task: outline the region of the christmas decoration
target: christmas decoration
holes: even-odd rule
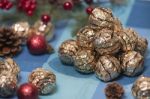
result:
[[[78,50],[78,46],[76,40],[69,39],[71,40],[67,40],[62,43],[59,48],[59,52],[57,53],[59,53],[59,57],[62,63],[69,65],[73,65],[74,64],[74,60],[75,54],[76,54]]]
[[[150,96],[149,92],[150,94],[150,78],[148,77],[142,76],[138,78],[134,83],[132,87],[132,92],[133,96],[137,99],[148,99]]]
[[[63,6],[65,10],[72,10],[73,6],[71,2],[65,2]]]
[[[1,0],[0,3],[0,9],[3,9],[8,10],[12,8],[13,7],[13,3],[11,1],[7,0]]]
[[[23,44],[26,44],[26,41],[29,35],[30,35],[28,31],[29,31],[30,26],[28,22],[18,22],[12,25],[12,29],[13,29],[16,35],[18,35],[18,36],[22,41]]]
[[[111,81],[117,78],[122,72],[127,76],[135,76],[142,72],[144,67],[143,65],[144,53],[146,52],[147,44],[147,40],[144,39],[139,36],[133,29],[129,28],[124,29],[121,23],[118,18],[114,17],[111,10],[106,8],[102,8],[98,7],[98,8],[93,9],[92,14],[90,14],[88,22],[77,33],[77,39],[74,44],[73,49],[75,48],[77,50],[69,50],[72,49],[69,44],[73,45],[71,40],[64,41],[67,42],[66,44],[62,43],[59,50],[59,56],[62,61],[63,64],[65,59],[65,63],[72,63],[77,71],[84,73],[90,73],[95,71],[96,74],[99,79],[106,82]],[[64,53],[60,53],[61,50]],[[140,54],[142,52],[143,56]],[[74,47],[77,46],[76,48]]]
[[[43,23],[47,24],[51,19],[49,15],[45,14],[43,15],[42,15],[41,19],[43,22]]]
[[[41,21],[37,21],[37,23],[36,21],[33,27],[34,31],[33,29],[33,32],[38,31],[35,33],[39,35],[40,34],[45,36],[47,41],[53,40],[52,39],[54,35],[54,31],[53,33],[54,28],[53,24],[51,22],[47,22],[45,25],[45,23]],[[32,33],[31,32],[31,34],[32,34]]]
[[[23,84],[19,87],[19,88],[17,92],[18,99],[38,99],[38,91],[37,87],[30,83],[25,83]]]
[[[29,50],[31,54],[37,54],[52,53],[53,51],[53,47],[52,49],[51,45],[49,45],[46,41],[45,37],[42,35],[40,35],[34,34],[30,36],[27,41],[27,45]]]
[[[94,55],[96,54],[94,53],[90,50],[82,49],[83,50],[78,50],[76,54],[75,53],[74,61],[75,69],[80,72],[83,73],[90,73],[94,72],[95,68],[95,63],[96,61]]]
[[[130,51],[125,53],[124,53],[121,58],[121,63],[123,64],[121,64],[123,71],[124,74],[128,76],[134,76],[139,74],[139,72],[140,74],[144,67],[143,64],[143,59],[144,59],[142,55],[139,53],[134,51]]]
[[[29,76],[29,83],[31,83],[37,87],[39,92],[39,93],[43,95],[52,93],[55,89],[56,87],[56,76],[50,71],[46,70],[42,68],[38,68],[34,70],[33,70],[31,74]]]
[[[108,99],[122,99],[123,93],[124,95],[124,90],[122,86],[116,82],[111,82],[113,83],[109,83],[106,87],[105,90],[105,94],[107,98]]]
[[[93,10],[93,8],[91,7],[87,7],[86,10],[87,14],[91,14]]]
[[[14,95],[17,88],[17,80],[16,75],[15,75],[8,71],[6,71],[8,72],[4,71],[0,73],[0,96],[2,97],[6,97],[13,96]]]
[[[104,81],[110,81],[116,78],[120,75],[121,71],[120,63],[119,60],[114,57],[109,55],[104,55],[106,56],[101,56],[98,61],[96,65],[96,67],[95,72],[98,78]]]
[[[14,31],[12,30],[14,29],[3,27],[1,27],[0,30],[0,56],[6,57],[7,56],[11,56],[11,57],[16,55],[21,51],[21,47],[20,44],[21,46],[21,41],[19,37],[18,38],[18,34],[17,36]]]
[[[20,69],[16,62],[11,58],[7,58],[2,61],[0,61],[0,70],[1,74],[3,72],[8,72],[14,74],[12,75],[16,75],[16,77],[19,75]]]

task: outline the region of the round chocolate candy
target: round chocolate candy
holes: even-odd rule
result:
[[[80,50],[78,50],[78,51],[75,55],[74,61],[75,63],[75,69],[80,72],[83,73],[90,73],[94,72],[95,66],[95,59],[94,52],[90,50],[84,49]]]
[[[96,26],[94,27],[103,28],[107,28],[105,27],[113,29],[114,27],[113,17],[112,12],[110,9],[106,8],[98,7],[99,8],[95,8],[92,12],[89,17],[89,22],[90,24]]]
[[[115,17],[114,20],[114,33],[118,33],[117,34],[122,32],[123,28],[123,27],[120,20],[119,19]]]
[[[68,40],[67,40],[63,42],[59,48],[59,57],[62,63],[69,65],[73,65],[74,64],[74,60],[73,59],[75,55],[78,50],[78,48],[77,41],[75,40],[70,40],[72,39]]]
[[[147,77],[142,76],[138,78],[134,83],[132,87],[132,93],[135,98],[136,99],[149,99],[150,97],[150,78],[148,77]]]
[[[7,71],[3,71],[2,73],[1,71],[0,78],[0,97],[8,97],[14,95],[15,91],[16,93],[17,85],[17,80],[16,75],[12,74],[12,73]]]
[[[121,58],[121,64],[122,62],[121,66],[124,74],[128,76],[135,76],[142,72],[144,67],[143,64],[143,59],[144,59],[142,55],[139,53],[135,51],[130,51],[125,53],[121,56],[120,60]]]
[[[115,35],[114,31],[107,28],[103,28],[105,29],[101,29],[100,31],[96,33],[94,43],[95,48],[97,52],[99,52],[100,55],[111,54],[113,54],[119,51],[120,47],[120,43],[118,38],[116,34]]]
[[[20,69],[16,62],[11,58],[7,58],[3,61],[0,61],[0,72],[6,71],[4,72],[9,72],[17,76],[19,75],[20,71]]]
[[[52,93],[55,89],[56,87],[56,76],[50,71],[46,70],[42,68],[38,68],[33,71],[32,72],[29,76],[29,80],[28,78],[29,83],[31,83],[35,85],[37,87],[40,94],[43,95]]]
[[[147,39],[140,37],[138,37],[138,40],[136,44],[135,51],[140,52],[138,53],[142,53],[140,54],[144,56],[144,55],[148,46],[148,42]]]
[[[105,82],[110,81],[116,78],[120,75],[121,71],[120,63],[118,59],[114,57],[109,55],[104,55],[106,56],[101,56],[98,61],[96,65],[96,67],[95,71],[96,75],[100,80],[105,81]]]
[[[30,27],[29,23],[25,21],[21,22],[18,22],[12,25],[12,29],[14,30],[18,37],[19,36],[20,37],[23,43],[24,44],[25,44],[27,39],[29,35],[28,31]]]
[[[128,51],[136,49],[135,48],[136,43],[138,39],[138,35],[137,34],[133,29],[129,28],[125,29],[120,33],[117,34],[119,39],[120,39],[120,41],[122,45],[122,51]]]
[[[93,42],[95,35],[95,31],[91,28],[88,26],[83,27],[82,30],[81,28],[77,34],[77,41],[79,46],[90,49],[93,49]]]
[[[41,34],[45,36],[47,41],[49,41],[53,38],[54,34],[53,29],[54,31],[54,27],[51,22],[49,22],[46,24],[41,21],[37,21],[34,25],[35,30],[37,30],[36,34]]]

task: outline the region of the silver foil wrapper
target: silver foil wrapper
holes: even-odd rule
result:
[[[0,97],[6,97],[13,96],[15,94],[17,87],[17,80],[16,75],[14,75],[11,73],[6,71],[2,71],[4,72],[1,72],[0,77]]]
[[[78,51],[78,47],[77,42],[76,40],[69,39],[71,40],[67,40],[63,42],[59,48],[59,57],[62,63],[69,65],[73,65],[74,63],[73,57],[74,58],[77,51]]]
[[[24,21],[22,22],[18,22],[12,25],[12,28],[15,32],[21,39],[23,43],[24,44],[25,44],[27,39],[29,35],[28,31],[30,27],[29,23]]]
[[[139,54],[140,52],[142,56],[143,54],[143,57],[146,51],[148,46],[148,42],[147,39],[140,37],[138,37],[138,40],[136,44],[135,51],[139,52]]]
[[[94,57],[95,52],[94,54],[93,51],[85,49],[81,49],[83,50],[78,50],[78,51],[75,55],[74,61],[75,69],[80,72],[83,73],[90,73],[94,72],[95,68],[95,61],[96,63],[95,59],[95,55]]]
[[[150,99],[150,78],[148,77],[146,77],[142,76],[138,78],[134,83],[132,87],[132,93],[135,98],[136,99]]]
[[[108,27],[109,28],[113,29],[114,28],[113,19],[112,11],[111,10],[107,8],[103,8],[99,7],[100,8],[95,8],[92,12],[92,13],[89,17],[89,23],[95,27],[102,28]]]
[[[101,56],[98,61],[96,65],[96,67],[95,72],[97,77],[101,80],[106,82],[111,81],[119,76],[121,72],[121,68],[120,63],[118,59],[114,57],[109,55],[104,55],[106,56]]]
[[[121,66],[124,74],[128,76],[135,76],[139,74],[143,71],[144,65],[143,67],[144,60],[143,56],[139,53],[135,51],[131,51],[124,53],[121,57],[121,64],[122,62]]]
[[[79,46],[82,47],[89,49],[94,49],[93,42],[95,36],[95,32],[91,27],[87,26],[86,26],[82,28],[81,28],[77,34],[77,41]]]
[[[19,76],[20,70],[20,68],[16,62],[11,58],[7,58],[3,61],[0,61],[0,72],[4,72],[3,71],[12,73],[14,75]]]
[[[33,71],[32,72],[29,76],[29,80],[28,78],[29,83],[32,83],[33,84],[38,88],[39,94],[44,95],[49,94],[53,92],[54,92],[54,91],[56,87],[56,77],[52,72],[41,68],[38,68]]]
[[[41,34],[45,36],[47,40],[48,41],[49,41],[53,38],[54,34],[53,29],[54,31],[54,27],[51,22],[49,22],[46,24],[41,21],[37,21],[34,25],[35,30],[37,31],[36,34]]]
[[[120,47],[120,43],[118,38],[116,34],[115,35],[114,31],[107,28],[103,28],[105,29],[102,29],[96,33],[94,43],[95,48],[97,52],[99,52],[100,55],[110,54],[114,54],[119,51]]]
[[[136,32],[132,29],[130,28],[126,28],[128,29],[125,29],[121,32],[123,33],[118,33],[118,36],[122,45],[122,49],[123,51],[127,51],[134,50],[136,45],[137,39],[138,41],[138,36]]]

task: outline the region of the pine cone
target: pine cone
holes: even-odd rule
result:
[[[14,30],[10,28],[3,27],[1,28],[0,29],[0,56],[7,57],[9,56],[10,57],[14,56],[20,52],[21,51],[21,47],[20,44],[21,46],[21,41],[17,35],[15,34]]]

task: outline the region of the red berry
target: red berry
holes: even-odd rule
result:
[[[31,54],[43,54],[48,52],[48,48],[47,50],[48,46],[48,45],[44,36],[43,35],[39,35],[33,34],[35,35],[32,35],[28,38],[27,43],[28,48]]]
[[[35,10],[36,9],[36,5],[35,4],[31,4],[33,5],[30,5],[30,10]]]
[[[86,10],[87,14],[91,14],[93,10],[93,8],[91,7],[90,7],[86,8]]]
[[[38,99],[38,91],[37,87],[30,83],[24,83],[26,84],[22,84],[19,88],[17,92],[18,99]]]
[[[45,14],[43,15],[42,15],[41,19],[44,23],[48,23],[51,19],[49,15]]]
[[[65,10],[72,10],[73,6],[71,2],[65,2],[63,6]]]
[[[3,9],[4,7],[3,3],[1,1],[0,3],[0,8]]]
[[[34,15],[33,14],[33,12],[34,11],[31,10],[27,11],[27,15],[30,16]]]
[[[6,10],[8,10],[13,7],[13,3],[11,2],[9,2],[5,7]]]
[[[88,4],[92,4],[93,2],[93,0],[86,0],[84,1]]]

